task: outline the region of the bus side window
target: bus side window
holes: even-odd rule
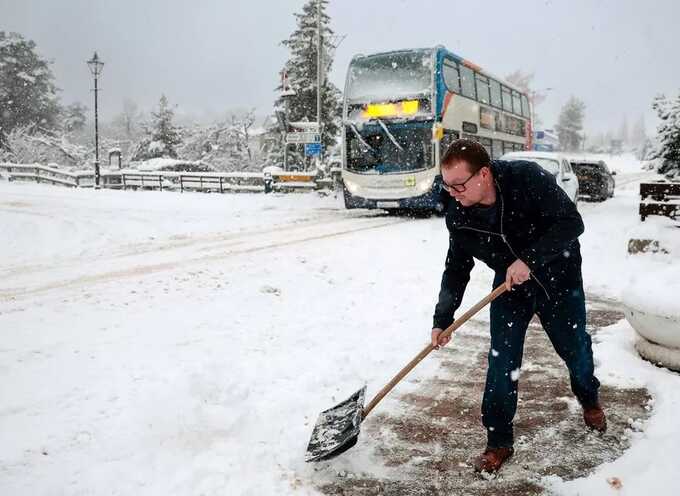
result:
[[[490,98],[489,79],[476,73],[476,86],[478,99],[481,103],[488,104],[490,103]]]
[[[503,154],[503,142],[499,140],[494,139],[493,141],[492,139],[492,159],[499,159]]]
[[[525,117],[530,117],[529,105],[528,100],[526,95],[521,95],[522,101],[522,115]]]
[[[499,82],[492,79],[490,81],[491,103],[493,107],[502,108],[501,91],[501,87]]]
[[[445,129],[444,134],[440,142],[440,155],[443,159],[443,157],[451,143],[459,138],[459,133],[456,131]]]
[[[456,63],[450,60],[445,59],[443,63],[443,75],[444,81],[446,85],[449,90],[456,93],[460,93],[460,85],[458,67]]]
[[[512,94],[513,100],[513,112],[518,115],[522,115],[522,112],[520,95],[518,92],[513,90]]]
[[[508,87],[502,86],[502,98],[503,110],[507,111],[512,112],[512,100],[511,91]]]
[[[476,100],[474,71],[466,66],[460,65],[460,74],[462,91],[462,95]]]

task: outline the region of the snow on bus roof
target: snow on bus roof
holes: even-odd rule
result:
[[[430,53],[441,50],[458,62],[472,69],[477,71],[486,76],[492,78],[513,90],[517,91],[521,94],[526,95],[524,91],[515,85],[506,81],[505,79],[500,78],[471,61],[449,50],[442,45],[436,45],[438,46],[427,48],[406,48],[382,52],[371,53],[367,55],[363,54],[357,54],[351,59],[365,58],[388,55],[407,52],[419,52]]]

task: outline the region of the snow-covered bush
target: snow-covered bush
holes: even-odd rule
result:
[[[8,162],[21,163],[37,163],[45,165],[49,163],[56,163],[63,166],[77,166],[85,162],[89,151],[84,147],[69,142],[65,136],[55,136],[35,131],[33,126],[22,126],[13,128],[5,137],[5,148],[0,150],[0,160]]]
[[[660,163],[657,171],[670,179],[680,180],[680,92],[677,97],[672,100],[662,95],[656,97],[652,105],[659,117],[660,123],[657,129],[657,134],[658,146],[655,154]]]

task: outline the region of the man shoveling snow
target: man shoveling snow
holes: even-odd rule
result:
[[[494,287],[504,283],[509,290],[490,304],[490,331],[491,337],[486,384],[482,405],[482,421],[487,431],[487,448],[474,462],[475,471],[496,472],[513,453],[513,420],[517,405],[517,388],[526,331],[533,315],[537,314],[556,351],[569,369],[572,390],[583,408],[584,421],[588,427],[602,432],[606,430],[605,414],[598,400],[599,381],[595,378],[590,336],[585,331],[586,315],[578,237],[584,230],[582,219],[575,206],[550,174],[530,161],[492,161],[483,146],[471,140],[457,140],[448,149],[441,162],[443,187],[456,202],[450,202],[446,215],[446,224],[450,234],[450,242],[437,305],[433,315],[432,346],[445,346],[450,338],[440,335],[454,320],[453,315],[460,305],[476,257],[495,271]]]

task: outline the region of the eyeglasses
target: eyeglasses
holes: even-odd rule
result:
[[[459,193],[462,193],[466,191],[466,187],[465,185],[470,179],[476,175],[480,171],[478,171],[471,174],[466,180],[461,183],[453,184],[448,184],[442,180],[442,187],[450,193],[452,190]]]

